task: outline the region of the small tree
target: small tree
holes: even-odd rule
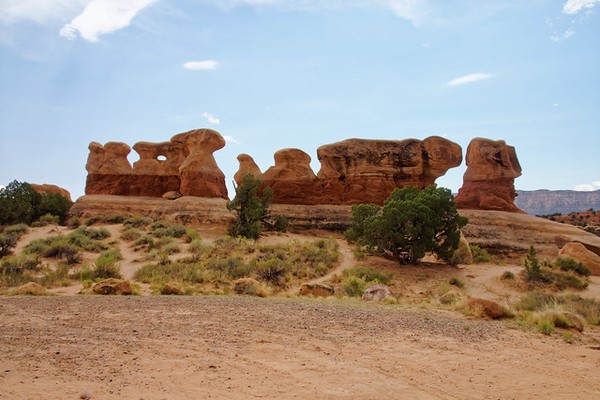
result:
[[[458,214],[453,197],[450,190],[436,187],[432,185],[422,190],[412,187],[407,187],[395,190],[385,202],[383,207],[363,204],[352,206],[351,228],[345,233],[348,240],[367,246],[371,252],[377,252],[385,254],[403,263],[412,263],[418,261],[428,252],[433,252],[444,260],[449,262],[460,241],[460,228],[467,224],[467,219]]]
[[[254,178],[253,174],[249,174],[243,177],[242,183],[236,188],[236,194],[233,200],[227,203],[228,210],[236,213],[236,219],[230,226],[228,230],[229,235],[235,237],[240,236],[255,239],[259,237],[262,230],[262,221],[267,215],[271,201],[272,193],[270,188],[268,187],[263,190],[262,196],[258,195],[261,184],[260,180]]]
[[[523,265],[525,269],[526,279],[529,281],[538,281],[542,280],[542,276],[541,267],[539,260],[537,259],[535,247],[531,246],[530,245],[528,253],[523,261]]]
[[[20,223],[30,224],[38,217],[37,212],[41,199],[41,195],[34,190],[27,182],[22,183],[15,180],[9,184],[6,188],[0,189],[0,225],[8,225]]]

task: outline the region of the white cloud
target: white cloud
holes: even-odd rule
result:
[[[575,31],[571,29],[569,29],[560,35],[554,35],[550,37],[551,40],[556,42],[560,42],[568,39],[574,35],[575,33]]]
[[[46,0],[42,1],[38,0],[0,0],[0,23],[5,25],[24,20],[32,21],[41,24],[51,21],[69,18],[77,14],[90,0]]]
[[[205,60],[203,61],[191,61],[185,62],[182,66],[183,68],[191,70],[212,70],[217,68],[218,66],[218,62],[214,60]]]
[[[571,15],[576,14],[584,10],[589,11],[594,8],[596,4],[600,3],[600,0],[568,0],[563,7],[563,12]]]
[[[476,73],[468,75],[459,77],[452,80],[447,83],[448,86],[457,86],[475,82],[487,79],[491,77],[492,77],[492,75],[488,73]]]
[[[220,123],[220,119],[211,113],[205,112],[201,115],[211,124],[217,125]]]
[[[595,181],[590,184],[589,183],[576,185],[574,189],[576,191],[591,191],[600,190],[600,181]]]
[[[86,5],[82,13],[73,19],[70,23],[66,24],[60,29],[59,34],[64,37],[71,40],[75,38],[79,35],[84,39],[91,42],[98,42],[99,36],[119,30],[129,26],[134,17],[145,8],[149,6],[157,0],[93,0]]]
[[[233,137],[229,135],[228,135],[223,136],[223,137],[227,143],[232,143],[239,144],[239,141]]]
[[[388,9],[399,17],[412,22],[415,26],[419,25],[427,14],[429,0],[324,0],[209,0],[218,6],[225,9],[241,5],[248,5],[258,7],[277,7],[285,10],[300,11],[335,10],[353,8],[364,8],[371,7]]]

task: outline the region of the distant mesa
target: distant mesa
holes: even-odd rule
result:
[[[198,129],[176,135],[168,142],[157,143],[141,142],[134,144],[133,149],[141,158],[132,167],[127,158],[132,149],[126,143],[109,142],[104,145],[96,142],[90,143],[88,160],[86,165],[87,175],[85,195],[96,195],[94,194],[148,197],[160,197],[169,192],[178,192],[185,196],[191,196],[228,199],[224,175],[217,165],[213,153],[225,146],[225,141],[218,132],[210,129]]]
[[[502,140],[494,141],[489,139],[475,138],[470,143],[467,149],[466,159],[467,169],[463,177],[463,185],[459,190],[455,200],[458,208],[463,209],[494,210],[498,211],[523,212],[515,204],[516,192],[514,186],[514,179],[520,176],[522,171],[514,147],[508,145]]]
[[[251,173],[262,182],[262,187],[270,186],[273,190],[273,202],[277,204],[316,205],[349,205],[363,203],[382,204],[395,188],[409,186],[423,188],[434,183],[437,178],[443,175],[451,168],[458,166],[462,161],[462,150],[459,145],[443,138],[434,136],[425,139],[387,140],[350,139],[318,147],[317,155],[322,167],[316,175],[310,167],[311,157],[300,149],[284,149],[275,153],[274,158],[275,164],[262,173],[250,155],[244,154],[238,156],[240,167],[234,178],[238,186],[246,174]]]

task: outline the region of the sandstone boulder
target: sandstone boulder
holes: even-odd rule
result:
[[[71,196],[69,191],[56,185],[46,184],[30,184],[31,187],[37,192],[41,194],[43,194],[47,192],[54,193],[58,194],[66,198],[71,201],[72,201]]]
[[[246,154],[240,154],[237,158],[239,164],[239,168],[234,176],[234,180],[238,186],[241,184],[244,177],[249,174],[253,174],[254,178],[261,179],[262,177],[262,173],[260,169],[252,157]]]
[[[47,289],[35,282],[28,282],[16,288],[9,293],[12,295],[34,295],[32,296],[49,295],[50,293]]]
[[[104,295],[129,295],[133,294],[133,290],[130,282],[126,280],[119,279],[113,278],[109,278],[93,285],[92,290],[94,293]]]
[[[183,295],[183,291],[181,288],[174,284],[169,283],[165,283],[160,290],[160,294],[163,295]]]
[[[371,301],[380,301],[389,298],[393,298],[389,286],[382,284],[376,284],[366,288],[362,296],[362,300]]]
[[[304,283],[299,290],[299,294],[303,296],[326,297],[333,296],[335,293],[333,286],[326,284],[318,283],[312,284]]]
[[[256,279],[250,278],[241,278],[233,281],[233,289],[236,294],[244,295],[261,296],[262,294],[262,285]]]
[[[590,269],[592,275],[600,276],[600,256],[593,252],[587,249],[586,246],[581,243],[577,242],[571,242],[564,245],[560,250],[558,254],[563,257],[569,257],[581,263],[586,266]]]
[[[468,308],[474,312],[480,313],[488,318],[493,319],[509,318],[513,315],[505,308],[499,304],[493,301],[484,299],[476,298],[470,298],[467,304]]]
[[[161,197],[164,199],[170,200],[174,200],[179,198],[183,196],[182,195],[179,191],[171,191],[164,193]]]
[[[172,137],[171,141],[175,143],[181,143],[186,147],[188,154],[179,168],[179,174],[181,181],[180,192],[185,196],[210,197],[218,197],[227,199],[227,189],[225,183],[225,176],[218,166],[214,157],[213,153],[225,146],[225,141],[221,135],[216,131],[209,129],[198,129],[176,135]]]
[[[514,147],[508,145],[502,140],[495,141],[481,138],[475,138],[470,143],[467,149],[466,159],[467,169],[463,177],[463,185],[460,189],[455,199],[458,208],[467,209],[492,210],[515,212],[522,212],[515,204],[516,192],[514,186],[514,179],[520,176],[522,171]]]

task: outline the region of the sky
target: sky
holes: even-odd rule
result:
[[[475,136],[504,141],[515,148],[524,173],[514,181],[519,190],[551,189],[600,190],[600,0],[88,0],[0,0],[0,186],[15,180],[55,184],[68,189],[75,199],[84,193],[89,142],[122,141],[132,146],[139,141],[164,142],[177,133],[205,127],[219,131],[227,141],[226,147],[214,154],[229,186],[238,167],[237,154],[250,153],[263,171],[273,164],[273,153],[284,148],[299,148],[310,154],[315,173],[320,167],[315,150],[321,145],[351,138],[399,140],[440,135],[461,145],[464,153]],[[438,185],[458,191],[466,167],[464,163],[437,180]],[[133,163],[138,157],[133,150],[128,159]]]

